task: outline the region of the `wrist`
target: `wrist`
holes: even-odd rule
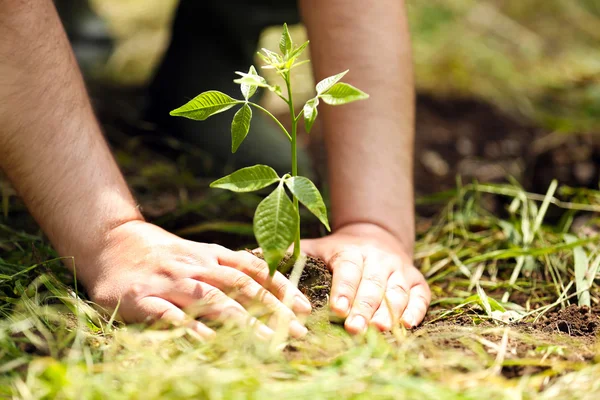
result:
[[[78,280],[88,289],[97,281],[99,276],[104,273],[102,268],[104,255],[118,244],[120,232],[125,231],[134,224],[144,223],[143,216],[136,210],[128,215],[111,218],[105,218],[101,221],[88,225],[86,230],[86,224],[80,224],[80,229],[75,229],[69,234],[59,234],[57,238],[50,238],[60,256],[69,257],[65,261],[66,266],[74,271]]]
[[[403,235],[394,234],[393,231],[380,224],[374,222],[351,222],[338,226],[334,228],[334,233],[345,234],[364,238],[366,239],[401,251],[412,258],[414,251],[414,235],[412,230],[409,230]]]

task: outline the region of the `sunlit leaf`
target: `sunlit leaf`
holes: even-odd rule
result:
[[[303,112],[304,116],[305,128],[307,133],[310,133],[313,125],[318,115],[318,111],[317,108],[319,104],[319,99],[318,97],[308,100],[304,107]]]
[[[320,98],[326,103],[330,105],[341,105],[350,103],[356,101],[366,99],[370,96],[369,95],[354,87],[348,84],[344,83],[337,83],[329,89],[321,94],[320,93]]]
[[[330,231],[330,227],[328,221],[327,210],[322,197],[319,191],[314,184],[307,177],[295,176],[297,177],[292,177],[285,180],[286,185],[298,200],[321,221],[328,231]]]
[[[245,99],[248,100],[256,93],[258,86],[253,84],[243,83],[241,83],[241,91]],[[254,66],[251,66],[248,72],[248,75],[254,76],[258,76],[258,74]]]
[[[287,24],[286,25],[284,22],[282,35],[280,39],[279,47],[282,54],[285,55],[289,54],[291,50],[292,52],[293,46],[293,42],[289,32]]]
[[[241,85],[246,85],[258,87],[262,87],[269,88],[270,86],[265,79],[259,75],[255,74],[245,73],[237,71],[236,74],[242,77],[233,81]]]
[[[273,276],[280,262],[285,255],[287,250],[294,240],[298,227],[299,220],[295,209],[291,201],[285,192],[283,187],[280,185],[258,205],[254,218],[254,230],[257,241],[263,252],[264,257],[269,266],[270,271]]]
[[[317,93],[320,95],[330,89],[344,77],[349,71],[350,70],[345,71],[333,76],[331,76],[320,81],[316,86]]]
[[[236,192],[250,192],[262,189],[278,181],[279,177],[274,169],[265,165],[256,165],[249,167],[243,168],[229,175],[212,182],[210,186],[212,188],[217,188],[229,190]]]
[[[279,64],[283,62],[281,55],[277,54],[277,53],[265,48],[261,49],[264,54],[260,53],[259,54],[263,60],[269,64]]]
[[[252,117],[252,110],[248,104],[244,104],[244,105],[235,115],[233,119],[231,128],[232,138],[232,153],[235,153],[243,141],[246,137],[249,131]]]
[[[309,44],[309,41],[307,41],[295,49],[290,53],[288,58],[290,59],[294,59],[300,56],[305,50]]]
[[[221,92],[215,91],[208,91],[199,95],[184,105],[170,112],[170,115],[184,117],[195,120],[202,121],[213,115],[226,111],[235,105],[241,103],[241,101],[236,100]]]
[[[575,286],[576,286],[578,302],[579,306],[591,306],[590,293],[590,282],[588,282],[587,277],[588,268],[590,264],[588,257],[583,247],[584,246],[578,246],[573,249],[574,264]],[[578,240],[574,235],[566,234],[564,236],[565,242],[570,244],[574,243]]]

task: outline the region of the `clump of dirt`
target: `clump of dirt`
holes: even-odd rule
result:
[[[332,275],[328,268],[326,263],[322,259],[309,256],[307,256],[304,268],[298,284],[298,288],[310,300],[313,309],[321,308],[327,305],[332,282]],[[280,263],[279,270],[288,265],[291,261],[292,254],[287,254]],[[262,254],[253,252],[257,257],[262,258]],[[291,270],[284,275],[289,278],[292,271]]]
[[[332,275],[323,259],[308,256],[298,286],[301,291],[306,295],[314,309],[315,308],[321,308],[327,305],[332,282]]]
[[[548,332],[554,332],[566,334],[570,336],[589,337],[595,337],[600,331],[600,318],[598,314],[593,312],[589,307],[581,307],[574,305],[568,307],[551,313],[541,320],[533,324],[533,328]]]

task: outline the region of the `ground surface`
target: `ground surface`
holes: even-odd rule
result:
[[[445,102],[421,97],[418,122],[417,187],[420,193],[416,261],[431,285],[434,297],[426,322],[414,331],[396,330],[385,335],[373,331],[362,337],[349,337],[338,323],[330,323],[323,288],[319,289],[316,313],[308,321],[310,332],[307,339],[272,343],[257,342],[250,333],[222,326],[217,340],[204,344],[184,329],[156,330],[116,324],[96,312],[85,299],[85,292],[73,284],[73,277],[63,267],[15,197],[5,202],[7,214],[0,221],[0,396],[16,398],[269,398],[331,398],[502,399],[535,398],[551,399],[598,398],[600,391],[597,335],[599,295],[597,285],[576,284],[575,274],[594,280],[600,263],[600,246],[597,239],[600,193],[584,187],[594,181],[572,181],[581,158],[576,146],[587,146],[587,162],[600,154],[589,136],[570,138],[531,154],[531,144],[543,139],[545,133],[508,118],[485,104],[460,100]],[[182,154],[175,143],[160,154],[142,138],[123,134],[129,122],[103,114],[103,121],[119,160],[149,219],[191,239],[216,241],[237,248],[253,248],[250,221],[259,198],[206,190],[209,177],[195,179],[186,167],[190,160],[203,160],[203,155],[187,148]],[[527,192],[517,184],[472,183],[474,177],[488,182],[505,181],[506,174],[477,175],[499,164],[523,168],[512,174],[538,195]],[[561,170],[579,190],[562,185],[544,196],[557,165],[543,160],[572,153],[580,159],[565,158]],[[320,235],[317,223],[306,217],[305,236]],[[589,293],[590,307],[576,307]],[[465,177],[458,187],[454,177],[457,172]],[[494,145],[506,150],[493,155]],[[453,191],[433,195],[442,188]]]

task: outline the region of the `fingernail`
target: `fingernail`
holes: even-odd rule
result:
[[[305,336],[308,332],[307,328],[300,323],[299,321],[295,320],[294,320],[290,322],[290,332],[293,336],[297,338],[301,338]]]
[[[416,326],[416,322],[414,316],[409,312],[407,312],[403,314],[402,319],[404,321],[408,328],[412,328]]]
[[[363,333],[366,329],[366,319],[362,316],[358,315],[353,317],[352,317],[348,323],[348,326],[358,333]]]
[[[312,311],[312,307],[308,300],[302,296],[296,296],[295,298],[294,307],[295,311],[302,313],[309,313]]]
[[[338,297],[336,302],[335,303],[337,309],[341,312],[345,313],[348,311],[349,307],[349,299],[343,296],[339,296],[341,297]]]
[[[262,325],[262,324],[258,326],[257,333],[259,336],[265,339],[269,339],[274,335],[274,331],[265,325]]]
[[[375,316],[371,321],[371,325],[375,326],[382,331],[390,331],[391,329],[391,325],[388,318],[383,317],[379,316]]]

